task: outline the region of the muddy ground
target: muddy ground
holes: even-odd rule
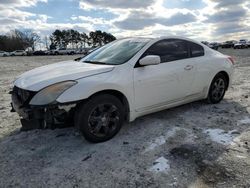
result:
[[[12,57],[0,58],[0,187],[98,187],[176,187],[180,188],[191,187],[250,187],[250,49],[242,50],[227,49],[222,52],[236,57],[236,66],[233,84],[220,104],[209,105],[201,101],[142,117],[131,123],[124,125],[120,133],[110,141],[98,144],[92,144],[84,140],[82,136],[72,128],[52,130],[35,130],[27,132],[20,132],[20,123],[17,114],[10,112],[10,97],[8,92],[12,82],[19,74],[36,67],[63,60],[75,58],[77,56],[23,57]]]

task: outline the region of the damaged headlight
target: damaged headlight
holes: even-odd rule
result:
[[[62,93],[77,83],[76,81],[64,81],[66,82],[62,82],[51,85],[45,88],[40,91],[34,96],[30,102],[30,105],[45,105],[53,103]]]

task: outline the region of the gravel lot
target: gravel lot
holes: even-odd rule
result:
[[[209,105],[201,101],[142,117],[132,123],[124,125],[120,133],[114,138],[108,142],[97,144],[88,143],[81,135],[72,128],[52,130],[35,130],[27,132],[20,132],[20,123],[17,114],[10,112],[10,97],[8,92],[12,82],[18,75],[30,69],[58,61],[76,58],[78,56],[12,57],[0,58],[0,172],[0,187],[102,187],[184,187],[250,187],[250,53],[250,49],[242,50],[224,49],[223,53],[234,56],[236,60],[236,65],[233,85],[227,93],[223,102],[216,105]]]

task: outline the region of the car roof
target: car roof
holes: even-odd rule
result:
[[[200,42],[186,37],[178,36],[173,35],[172,37],[171,35],[169,36],[153,37],[130,37],[120,38],[120,40],[123,39],[147,39],[153,41],[155,41],[167,39],[179,39],[188,41],[200,44],[202,43]]]

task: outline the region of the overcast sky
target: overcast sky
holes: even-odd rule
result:
[[[200,40],[221,41],[231,39],[236,39],[245,38],[250,40],[250,0],[0,0],[0,33],[3,34],[14,29],[33,29],[43,35],[49,35],[54,29],[74,29],[86,32],[99,29],[111,33],[117,37],[136,36],[158,36],[175,35],[184,36]]]

